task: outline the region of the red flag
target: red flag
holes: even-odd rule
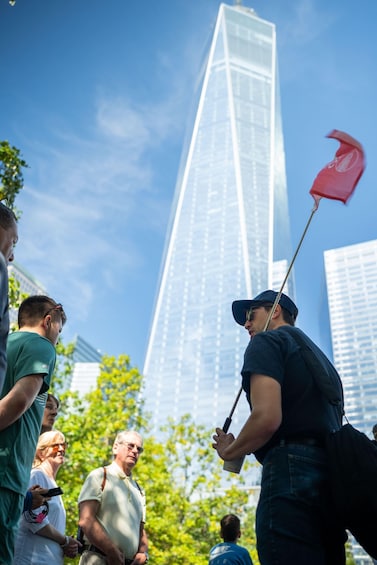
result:
[[[345,204],[352,194],[365,168],[365,158],[363,149],[360,143],[346,133],[336,130],[332,130],[326,137],[336,139],[340,142],[340,146],[335,154],[335,158],[322,169],[318,174],[313,183],[310,193],[313,197],[317,206],[321,197],[339,200]]]

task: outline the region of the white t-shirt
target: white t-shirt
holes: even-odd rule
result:
[[[102,484],[104,476],[104,468],[97,468],[89,474],[82,488],[78,502],[93,500],[100,502],[100,506],[96,517],[110,538],[124,554],[127,559],[132,559],[139,548],[141,522],[145,522],[145,497],[131,477],[126,476],[121,468],[114,462],[106,468],[106,481],[102,492]]]
[[[29,523],[22,514],[21,518],[15,544],[15,552],[13,565],[63,565],[63,551],[58,543],[50,539],[37,534],[36,532],[48,524],[52,525],[63,535],[65,535],[66,519],[66,515],[61,495],[50,498],[49,504],[49,511],[47,515],[41,523]],[[52,488],[57,486],[56,481],[47,476],[43,471],[37,468],[32,470],[29,483],[29,487],[33,486],[37,484],[43,488]],[[38,515],[38,508],[32,511]]]

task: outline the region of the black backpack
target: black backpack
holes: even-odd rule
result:
[[[345,417],[347,424],[342,425],[340,429],[330,432],[325,439],[325,447],[329,464],[331,492],[335,509],[340,521],[344,528],[350,531],[357,541],[372,558],[377,559],[377,446],[363,433],[354,428]],[[342,388],[334,382],[334,376],[327,371],[318,358],[316,354],[302,337],[299,330],[290,326],[284,326],[299,346],[306,364],[310,370],[316,384],[335,409],[344,415]]]

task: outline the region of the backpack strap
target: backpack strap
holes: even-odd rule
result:
[[[134,481],[142,497],[143,496],[144,498],[144,494],[140,486],[136,480],[134,478]]]
[[[290,334],[299,347],[305,362],[312,375],[317,386],[330,404],[341,410],[341,415],[344,416],[344,405],[343,390],[341,380],[339,374],[326,357],[320,352],[323,356],[323,360],[317,353],[315,353],[301,334],[301,330],[292,326],[283,325],[284,331]],[[329,362],[325,364],[325,359]]]
[[[101,491],[103,491],[106,483],[107,475],[107,469],[104,465],[103,468],[103,479],[101,485]]]

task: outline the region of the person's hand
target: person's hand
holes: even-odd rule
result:
[[[34,485],[28,490],[31,492],[32,496],[32,502],[31,509],[35,509],[38,508],[43,505],[46,501],[50,500],[51,499],[45,496],[47,494],[48,490],[49,489],[43,488],[42,488],[38,485]]]
[[[73,558],[77,556],[79,548],[81,548],[82,544],[76,539],[70,536],[69,537],[69,543],[63,548],[63,552],[66,557],[68,557]]]
[[[218,454],[221,459],[225,460],[224,453],[227,447],[233,443],[235,439],[234,435],[231,433],[226,433],[220,428],[216,428],[216,434],[213,435],[214,442],[211,446],[216,450]]]
[[[137,552],[132,563],[132,565],[143,565],[147,562],[147,558],[146,554],[142,552]]]

